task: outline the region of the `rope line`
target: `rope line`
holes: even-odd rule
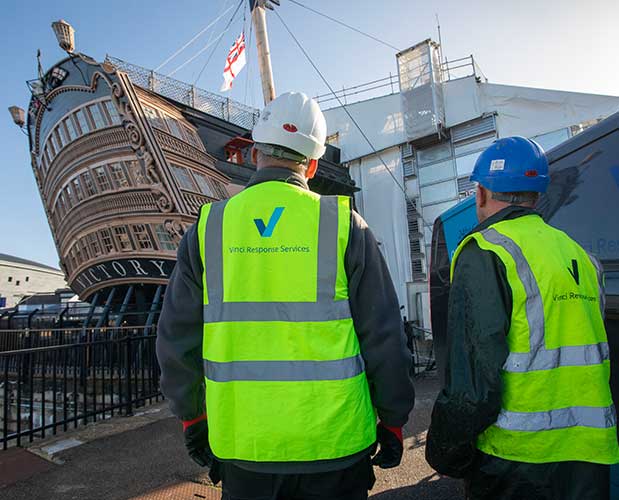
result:
[[[219,38],[215,46],[211,52],[202,68],[194,81],[193,86],[197,83],[204,71],[211,60],[218,47],[220,42],[221,42],[221,38]],[[245,0],[240,0],[240,1],[235,10],[233,14],[227,24],[225,30],[227,32],[231,25],[242,4],[243,4]]]
[[[228,12],[234,7],[230,6],[227,10],[220,14],[215,20],[210,23],[204,28],[197,33],[193,38],[186,43],[179,49],[170,56],[158,66],[153,70],[156,72],[160,70],[164,66],[179,54],[196,40],[204,33],[210,28],[214,25]]]
[[[409,197],[404,186],[397,180],[395,176],[373,144],[349,111],[347,105],[345,105],[308,54],[302,45],[279,14],[277,10],[273,10],[286,30],[309,62],[327,87],[337,100],[340,105],[372,150],[389,174],[396,185],[402,192],[407,203],[411,203],[417,213],[422,220],[425,226],[430,228],[432,227],[423,217],[421,213],[417,208],[415,203]]]
[[[374,36],[364,32],[339,20],[325,14],[303,4],[296,0],[288,0],[291,2],[316,14],[326,18],[332,21],[373,40],[393,49],[399,52],[402,50],[394,46]]]

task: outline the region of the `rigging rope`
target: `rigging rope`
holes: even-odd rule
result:
[[[194,87],[195,86],[208,64],[212,58],[219,45],[221,38],[217,39],[217,43],[211,52],[205,63],[193,83]],[[228,31],[241,6],[245,0],[240,0],[240,1],[231,17],[226,26],[225,31],[226,32]]]
[[[230,6],[227,10],[223,12],[213,21],[200,31],[190,40],[186,43],[179,49],[170,56],[158,66],[153,71],[158,71],[169,62],[179,54],[196,40],[205,32],[214,25],[228,12],[234,7]]]
[[[314,9],[303,4],[296,0],[288,0],[291,2],[316,14],[326,18],[351,30],[382,44],[395,50],[399,52],[402,50],[374,36],[364,32],[339,20],[318,11]]]
[[[166,75],[169,77],[174,74],[191,62],[215,43],[221,40],[221,38],[226,34],[227,30],[226,28],[224,31],[219,34],[213,42],[209,42],[201,49],[195,54],[179,66]]]
[[[411,204],[423,222],[423,225],[431,229],[432,225],[427,223],[419,210],[417,210],[416,204],[408,195],[405,188],[397,179],[380,154],[349,111],[347,105],[345,105],[321,72],[299,41],[279,14],[277,10],[273,10],[286,30],[309,62],[332,94],[337,100],[339,104],[345,112],[362,136],[389,174],[396,185],[402,192],[405,198],[406,202]]]

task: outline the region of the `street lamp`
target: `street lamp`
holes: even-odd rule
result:
[[[68,53],[71,54],[75,51],[75,31],[73,27],[68,23],[64,20],[60,20],[52,23],[52,29],[53,29],[58,42],[61,48]]]

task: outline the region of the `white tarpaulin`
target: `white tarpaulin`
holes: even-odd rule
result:
[[[374,147],[378,151],[403,143],[407,141],[404,129],[402,115],[400,108],[400,97],[398,93],[386,96],[372,99],[346,106],[348,110],[368,137]],[[371,148],[342,108],[338,107],[324,111],[327,123],[328,134],[338,133],[339,145],[341,149],[341,161],[345,162],[374,153]]]
[[[396,290],[400,304],[405,306],[403,313],[410,317],[408,309],[406,282],[410,280],[410,252],[405,200],[401,192],[376,154],[350,163],[350,175],[363,190],[355,194],[355,199],[358,210],[367,222],[374,235],[379,242],[381,251],[387,262]],[[399,146],[382,152],[381,157],[397,179],[402,179],[402,168]]]

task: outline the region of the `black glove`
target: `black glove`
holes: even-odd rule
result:
[[[380,451],[372,458],[372,464],[383,469],[393,468],[400,464],[403,453],[403,443],[401,435],[401,428],[388,428],[379,422],[377,429],[377,441],[380,445]]]
[[[185,445],[188,451],[189,456],[199,465],[203,467],[211,467],[213,464],[214,456],[211,450],[208,439],[208,425],[206,420],[201,420],[187,427],[184,432],[184,437]]]

